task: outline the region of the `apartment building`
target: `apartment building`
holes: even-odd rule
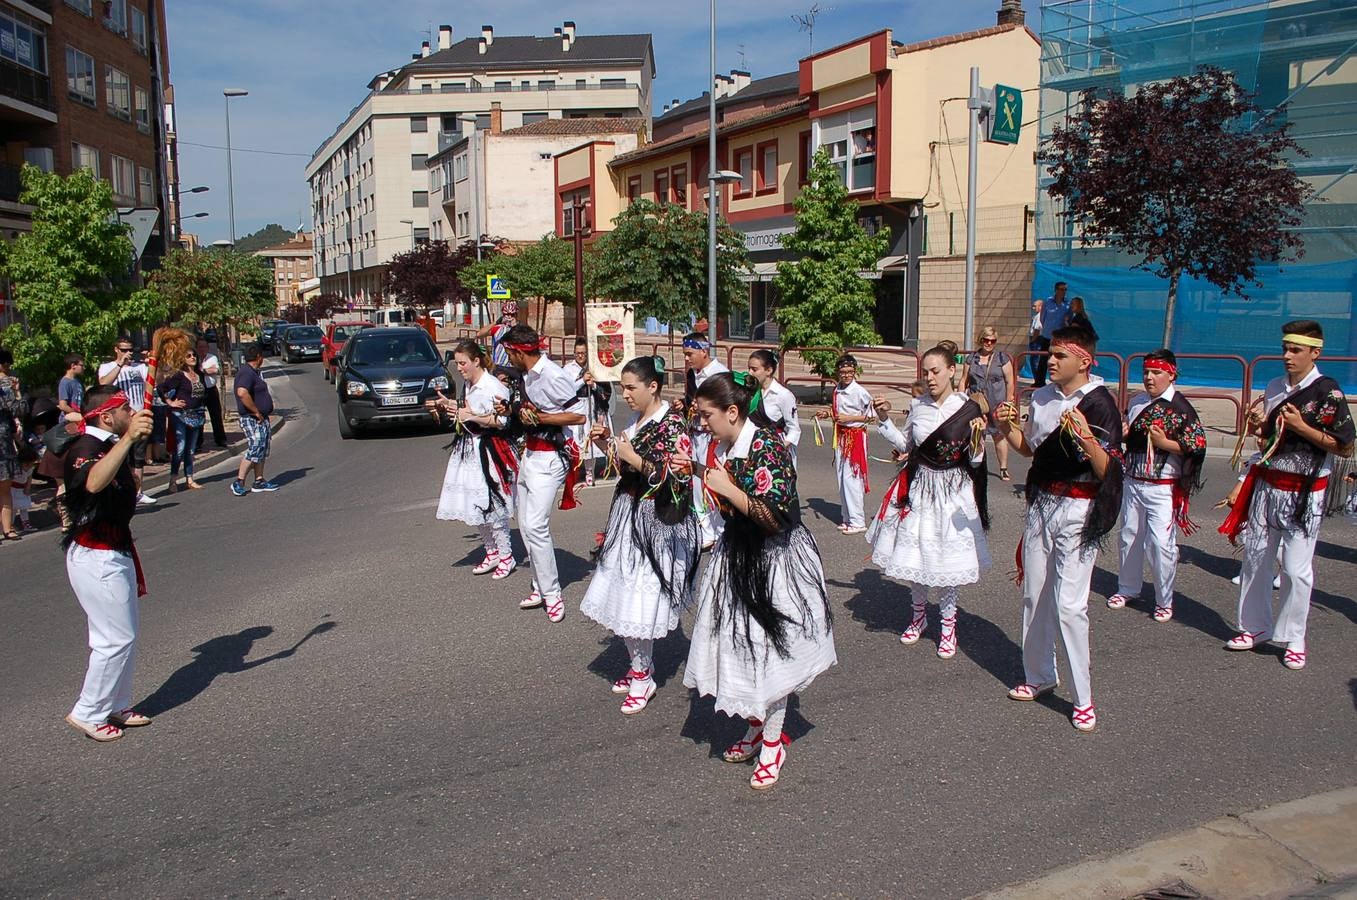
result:
[[[780,239],[794,229],[794,207],[816,150],[826,149],[859,207],[858,220],[868,232],[889,234],[889,250],[869,275],[877,287],[876,328],[887,343],[914,346],[941,338],[962,298],[920,293],[922,258],[943,248],[928,247],[926,225],[935,213],[959,213],[964,221],[967,112],[965,100],[971,64],[981,66],[983,80],[1027,88],[1038,86],[1040,47],[1023,23],[1021,8],[1009,0],[992,27],[911,43],[899,42],[888,28],[801,59],[795,72],[752,81],[740,71],[718,80],[717,169],[738,171],[742,179],[719,190],[720,212],[744,237],[753,264],[748,307],[735,311],[721,327],[731,336],[775,340],[776,263],[791,258]],[[708,164],[707,95],[672,106],[654,123],[655,140],[626,154],[597,141],[573,149],[558,159],[558,234],[569,231],[564,212],[578,199],[590,199],[597,210],[596,228],[605,229],[611,212],[638,198],[675,203],[692,210],[704,210]],[[1015,146],[982,145],[979,156],[980,216],[988,209],[1022,210],[1034,202],[1036,136],[1029,126]]]
[[[18,203],[20,168],[26,163],[65,175],[84,167],[111,183],[117,206],[167,210],[165,96],[169,82],[164,0],[0,0],[0,189],[0,228],[6,239],[30,227],[30,210]],[[164,252],[166,227],[163,214],[142,254],[142,267],[149,267]]]
[[[279,312],[300,300],[302,285],[314,277],[313,236],[312,232],[298,231],[294,237],[281,243],[256,251],[254,255],[264,258],[271,266],[277,308]]]
[[[457,220],[444,217],[441,200],[444,182],[431,189],[429,160],[478,132],[490,130],[492,111],[497,110],[502,132],[557,119],[648,119],[655,68],[650,34],[587,36],[568,20],[549,37],[496,35],[493,26],[483,26],[479,35],[455,42],[450,25],[439,29],[436,49],[426,42],[405,66],[378,74],[368,85],[368,93],[317,150],[305,171],[312,193],[316,271],[325,291],[336,291],[358,302],[372,302],[381,292],[387,261],[437,230],[451,237]],[[481,222],[488,227],[492,214],[488,207]]]

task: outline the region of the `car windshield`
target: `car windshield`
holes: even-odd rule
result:
[[[334,328],[332,340],[336,342],[341,342],[345,341],[362,330],[362,326],[354,325],[349,326],[338,326]]]
[[[426,336],[387,336],[372,334],[370,331],[355,338],[351,359],[355,365],[386,365],[411,362],[431,364],[437,362],[437,355]]]
[[[286,337],[290,340],[300,340],[313,339],[318,340],[322,337],[321,330],[318,326],[294,326],[286,331]]]

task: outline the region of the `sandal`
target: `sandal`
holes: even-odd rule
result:
[[[1288,649],[1283,653],[1283,663],[1286,668],[1293,670],[1300,670],[1304,668],[1306,664],[1306,652]]]
[[[1109,609],[1121,609],[1127,606],[1129,599],[1125,594],[1117,593],[1106,599],[1106,604]]]
[[[1006,482],[1011,481],[1011,476],[1008,468],[1002,466],[999,471],[999,475],[1001,480]]]
[[[628,692],[619,709],[623,715],[633,715],[643,710],[656,693],[657,687],[650,675],[649,671],[639,673],[641,677],[635,678],[634,685],[645,684],[643,691],[639,694]]]
[[[762,721],[758,719],[748,719],[748,731],[746,736],[726,749],[723,754],[724,761],[731,763],[743,763],[752,758],[757,754],[763,738]]]
[[[774,741],[762,741],[762,747],[765,752],[770,748],[774,749],[773,757],[767,762],[762,761],[763,753],[760,754],[760,761],[750,779],[750,787],[756,790],[765,790],[774,786],[779,779],[781,767],[785,764],[786,754],[784,747],[790,743],[790,738],[784,734]]]
[[[1009,698],[1016,701],[1034,701],[1047,694],[1052,693],[1059,682],[1042,685],[1036,685],[1028,683],[1019,684],[1006,693]]]
[[[177,493],[179,489],[179,485],[177,481],[171,481],[168,486],[167,493],[172,494]]]
[[[11,529],[10,531],[4,532],[3,536],[5,540],[14,541],[18,541],[22,539],[20,533]]]
[[[1075,729],[1085,733],[1091,732],[1096,728],[1097,720],[1094,704],[1083,707],[1074,707],[1071,718],[1072,723]]]
[[[1235,636],[1224,644],[1225,649],[1235,651],[1245,651],[1253,649],[1256,644],[1265,642],[1269,637],[1265,631],[1249,632],[1245,631]]]
[[[1156,606],[1152,616],[1154,621],[1160,623],[1167,623],[1173,618],[1173,611],[1172,607],[1160,606]]]

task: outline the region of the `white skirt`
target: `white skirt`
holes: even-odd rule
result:
[[[720,538],[698,584],[698,607],[683,684],[715,699],[715,709],[734,717],[763,719],[770,704],[808,687],[818,675],[837,663],[834,641],[821,591],[825,590],[820,559],[812,537],[802,525],[785,535],[769,539],[766,552],[770,554],[771,593],[775,607],[794,621],[787,625],[788,656],[779,656],[759,624],[751,619],[748,624],[753,651],[745,641],[743,616],[731,611],[730,597],[719,597],[720,607],[727,611],[718,629],[716,622],[718,575],[725,567],[725,537]],[[812,569],[819,585],[798,583],[807,567]]]
[[[879,515],[870,521],[866,538],[872,548],[871,559],[889,578],[922,585],[947,587],[978,583],[981,573],[991,568],[991,559],[969,476],[961,469],[937,470],[921,465],[910,490],[911,508],[902,519],[897,503],[894,482],[885,499],[884,518]]]
[[[691,604],[693,590],[686,580],[686,574],[695,564],[699,551],[696,522],[690,516],[677,526],[664,525],[656,516],[653,502],[642,500],[636,510],[637,525],[652,538],[655,555],[670,584],[670,593],[665,593],[659,575],[641,546],[637,544],[633,530],[631,496],[620,494],[614,498],[608,522],[603,552],[580,607],[581,613],[622,637],[649,639],[662,638],[678,626],[681,613]]]
[[[489,485],[480,460],[480,436],[471,436],[453,449],[449,457],[436,514],[436,519],[461,522],[474,526],[486,524],[507,524],[513,513],[513,492],[500,486],[500,497],[492,501]],[[498,475],[492,467],[492,476],[499,485]]]

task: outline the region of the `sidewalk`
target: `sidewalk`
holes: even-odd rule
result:
[[[1357,788],[1347,788],[1212,821],[1201,826],[1141,846],[1115,857],[1085,862],[1026,883],[977,896],[989,900],[1069,900],[1173,897],[1241,898],[1357,897]]]

